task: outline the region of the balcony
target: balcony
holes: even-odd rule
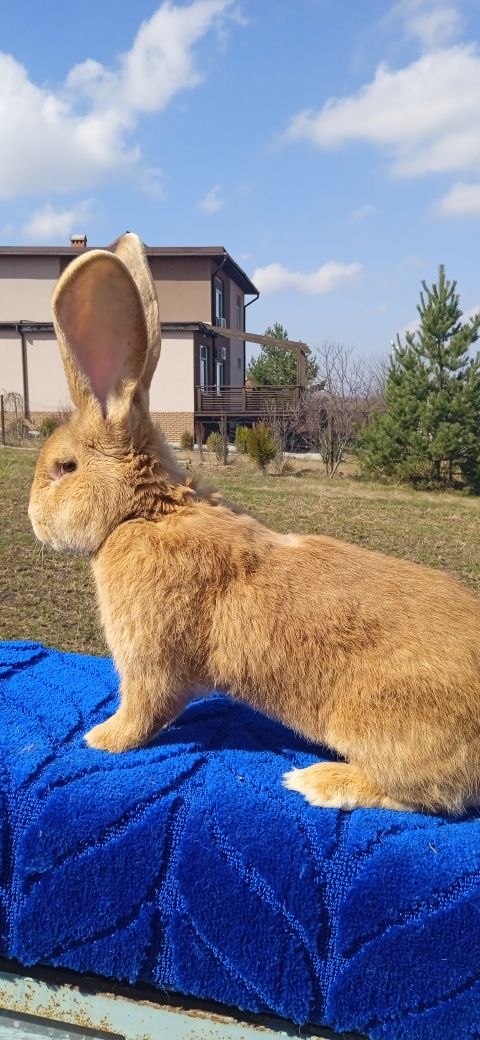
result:
[[[226,415],[232,417],[241,417],[248,416],[252,418],[259,417],[270,414],[274,411],[283,414],[293,413],[298,407],[303,387],[296,385],[285,385],[281,386],[233,387],[218,388],[214,386],[204,388],[196,386],[196,412],[198,416],[211,417]]]

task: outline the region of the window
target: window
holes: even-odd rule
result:
[[[206,391],[208,386],[208,353],[206,345],[200,345],[200,385],[202,390]]]
[[[225,317],[224,306],[224,286],[223,282],[219,277],[215,277],[214,282],[215,304],[215,324],[222,323]]]
[[[243,331],[243,319],[244,315],[242,303],[242,298],[239,294],[236,297],[236,326],[238,329]]]
[[[220,395],[224,385],[224,360],[217,359],[215,363],[215,379],[216,391],[217,395]]]

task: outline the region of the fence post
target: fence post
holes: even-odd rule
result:
[[[0,412],[1,434],[1,438],[2,446],[4,447],[6,446],[5,431],[5,422],[4,401],[4,397],[2,393],[0,396]]]
[[[222,441],[222,454],[223,464],[226,466],[228,462],[228,439],[227,422],[226,413],[222,411],[220,419],[220,430]]]

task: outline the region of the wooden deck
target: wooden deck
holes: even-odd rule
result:
[[[214,386],[205,388],[196,387],[196,415],[207,417],[215,417],[223,415],[230,417],[248,417],[253,418],[267,415],[273,411],[284,414],[293,412],[297,409],[303,388],[297,385],[261,386],[253,388],[241,387],[230,387],[218,388]]]

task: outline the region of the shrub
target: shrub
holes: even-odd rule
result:
[[[206,442],[207,448],[210,452],[215,453],[218,461],[222,461],[223,453],[223,446],[222,437],[219,431],[214,431],[209,434]]]
[[[280,476],[288,475],[294,473],[294,467],[292,462],[286,458],[284,452],[278,451],[273,461],[273,469],[276,474]]]
[[[7,431],[9,436],[17,440],[22,440],[27,439],[32,428],[31,424],[28,423],[23,416],[18,415],[7,425]]]
[[[203,461],[203,455],[205,432],[205,426],[201,423],[197,423],[195,426],[195,439],[197,446],[199,454],[200,460]]]
[[[260,422],[248,430],[246,439],[248,455],[260,468],[264,473],[267,464],[276,457],[278,449],[277,443],[272,429],[264,422]]]
[[[247,454],[247,436],[249,431],[249,427],[238,425],[235,431],[235,446],[237,453],[242,454]]]
[[[187,451],[193,451],[194,445],[194,438],[192,433],[186,430],[182,432],[180,440],[180,449]]]
[[[54,415],[44,416],[39,428],[41,436],[45,438],[49,437],[60,424],[59,419]]]

